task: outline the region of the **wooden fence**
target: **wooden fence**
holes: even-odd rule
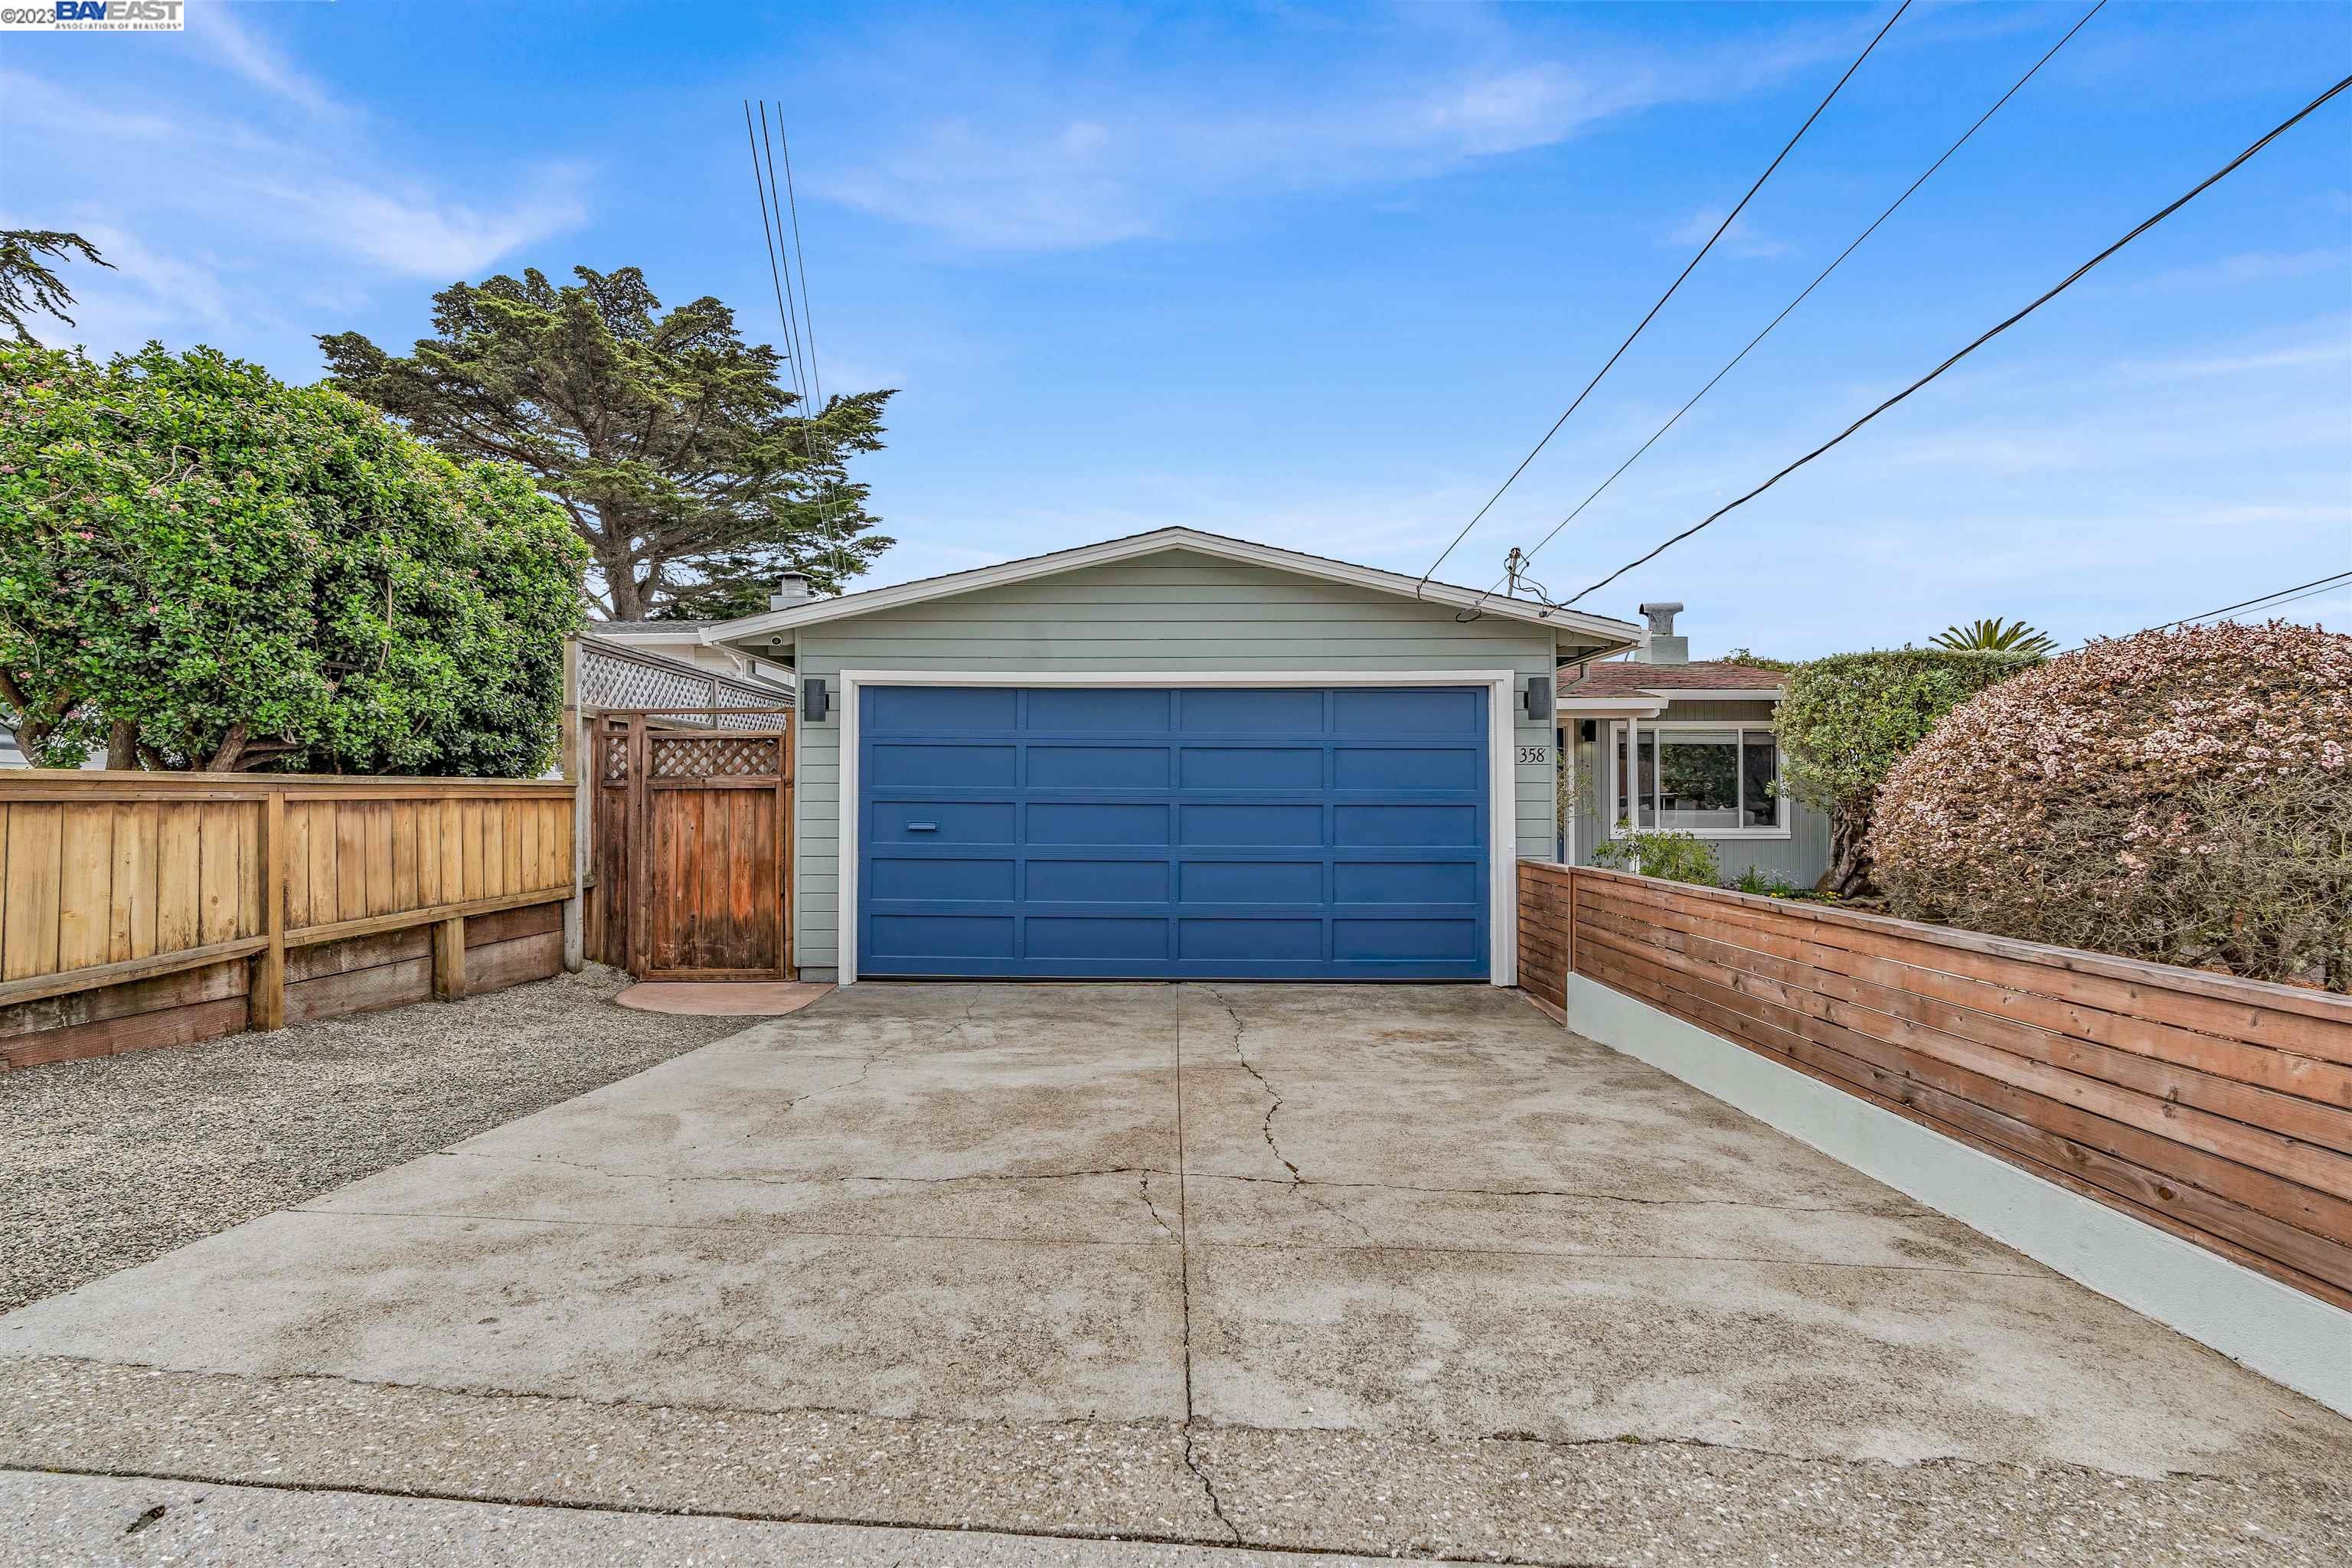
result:
[[[285,1024],[290,988],[415,960],[409,947],[429,947],[427,994],[459,995],[474,984],[510,984],[538,963],[468,954],[468,950],[530,939],[537,954],[560,911],[509,918],[470,934],[466,923],[573,898],[573,786],[567,783],[10,770],[0,777],[0,1058],[14,1066],[157,1043]],[[380,975],[308,995],[295,1012],[303,1018],[409,999]],[[124,1020],[189,1007],[212,1007],[205,1018],[134,1025]]]
[[[1604,984],[1737,1044],[2343,1307],[2352,1307],[2352,998],[1598,869],[1524,863],[1519,867],[1521,985],[1552,1006],[1566,1006],[1569,973]]]

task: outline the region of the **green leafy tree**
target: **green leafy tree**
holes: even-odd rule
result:
[[[786,571],[805,574],[817,592],[838,593],[894,542],[875,532],[865,485],[848,480],[849,458],[879,449],[886,390],[834,397],[812,417],[778,377],[784,359],[769,345],[745,345],[730,308],[709,296],[666,311],[635,267],[603,275],[580,267],[577,284],[557,288],[537,270],[452,287],[435,296],[434,336],[415,342],[412,357],[394,358],[358,332],[321,336],[333,384],[382,408],[452,457],[519,463],[562,506],[594,560],[591,595],[615,620],[765,605],[766,586]]]
[[[1952,650],[2007,652],[2046,656],[2056,648],[2055,640],[2020,619],[2007,624],[1997,618],[1980,618],[1966,626],[1953,626],[1930,639],[1935,646]]]
[[[0,701],[30,761],[73,767],[101,745],[113,766],[529,776],[545,769],[558,737],[562,638],[579,625],[585,555],[560,510],[512,466],[451,463],[358,401],[330,388],[294,388],[209,349],[174,356],[155,344],[101,366],[77,352],[0,345]]]
[[[1955,707],[1975,694],[2041,662],[2039,654],[1909,648],[1838,655],[1798,665],[1788,672],[1776,721],[1788,763],[1783,787],[1793,799],[1829,814],[1832,826],[1832,864],[1818,887],[1851,898],[1867,890],[1871,882],[1867,842],[1874,801],[1886,774]]]
[[[68,261],[75,253],[86,261],[111,268],[92,244],[78,234],[59,231],[0,230],[0,324],[7,327],[19,343],[34,342],[23,320],[27,310],[48,314],[71,326],[75,323],[65,309],[74,303],[74,297],[50,263]]]

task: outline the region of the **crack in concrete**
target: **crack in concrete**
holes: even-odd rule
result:
[[[1170,986],[1173,1005],[1172,1055],[1175,1095],[1174,1113],[1177,1151],[1181,1359],[1184,1413],[1181,1429],[1181,1457],[1184,1466],[1200,1485],[1209,1509],[1236,1545],[1244,1543],[1245,1538],[1236,1523],[1227,1516],[1215,1487],[1195,1455],[1195,1412],[1190,1283],[1189,1204],[1186,1194],[1182,1077],[1181,1030],[1183,987],[1181,984]]]
[[[1780,1213],[1819,1213],[1895,1218],[1942,1218],[1937,1211],[1916,1206],[1856,1207],[1845,1205],[1802,1205],[1772,1204],[1745,1199],[1653,1198],[1616,1193],[1568,1189],[1437,1186],[1381,1182],[1355,1182],[1298,1176],[1294,1183],[1286,1179],[1216,1173],[1191,1173],[1198,1179],[1430,1194],[1509,1197],[1551,1197],[1670,1207],[1722,1206]]]
[[[819,1097],[865,1083],[877,1065],[897,1058],[913,1045],[877,1051],[861,1058],[856,1074],[837,1083],[825,1085],[788,1100],[780,1110],[745,1132],[738,1142],[748,1142],[771,1131],[801,1104]],[[982,988],[975,985],[961,1016],[919,1044],[934,1045],[961,1031],[972,1022],[977,1005],[984,994]]]
[[[1311,1183],[1284,1152],[1274,1132],[1275,1117],[1286,1102],[1261,1070],[1248,1058],[1242,1043],[1245,1026],[1236,1008],[1216,987],[1204,984],[1202,988],[1223,1009],[1233,1026],[1232,1045],[1237,1059],[1258,1083],[1270,1101],[1262,1124],[1262,1134],[1270,1151],[1290,1175],[1289,1189],[1295,1195],[1353,1229],[1370,1244],[1380,1247],[1380,1240],[1358,1219],[1312,1194],[1311,1186],[1332,1184]]]

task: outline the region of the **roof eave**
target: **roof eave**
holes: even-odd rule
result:
[[[729,643],[1024,581],[1175,549],[1184,549],[1337,583],[1350,584],[1586,636],[1611,651],[1637,643],[1641,630],[1633,623],[1486,595],[1453,584],[1419,583],[1397,574],[1183,528],[1172,528],[824,600],[700,628],[700,641]]]

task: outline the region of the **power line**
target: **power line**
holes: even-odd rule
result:
[[[1788,317],[2039,72],[2108,2],[2099,0],[1860,234],[1682,406],[1520,558],[1524,565],[1589,507]],[[1504,581],[1500,579],[1481,595],[1478,604],[1493,595]],[[1476,618],[1477,605],[1456,619]]]
[[[2306,583],[2278,590],[2212,610],[2143,628],[2138,632],[2126,635],[2137,636],[2210,620],[2256,606],[2271,609],[2323,593],[2338,584],[2352,582],[2352,571],[2346,571]],[[2087,645],[2075,644],[2074,648]]]
[[[1930,372],[1861,416],[1834,437],[1783,468],[1758,486],[1555,606],[1565,608],[1650,561],[1769,489],[1789,475],[1840,444],[1872,421],[1945,374],[1948,370],[2062,293],[2087,273],[2247,162],[2265,146],[2352,85],[2352,76],[2347,76],[2179,197],[2137,225],[2121,237],[2074,270],[2047,291],[1952,354]]]
[[[1416,586],[1417,598],[1436,570],[1522,474],[1672,297],[1794,147],[1907,8],[1912,0],[1905,0],[1812,111],[1668,288],[1543,437],[1425,571]]]
[[[813,308],[809,301],[807,271],[802,244],[788,138],[784,132],[779,104],[777,135],[782,153],[786,195],[791,216],[794,264],[799,277],[802,321],[804,327],[808,371],[814,401],[805,406],[815,408],[820,418],[825,410],[814,335]],[[834,549],[835,565],[842,589],[845,593],[851,562],[840,527],[841,488],[837,486],[826,525]]]
[[[804,461],[819,486],[818,521],[835,569],[846,584],[845,563],[831,504],[823,498],[823,479],[812,429],[812,410],[822,395],[815,364],[813,314],[809,310],[805,264],[785,142],[785,188],[780,192],[776,184],[777,139],[782,137],[780,109],[772,138],[764,99],[758,106],[757,132],[752,132],[752,105],[745,101],[746,122],[780,318],[786,342],[784,353],[790,381],[801,408],[799,426]],[[788,204],[792,226],[790,258],[780,260],[779,253],[784,240]],[[798,268],[798,288],[782,280]],[[761,168],[761,148],[767,153],[764,173]],[[803,344],[803,320],[806,319],[806,341]]]

